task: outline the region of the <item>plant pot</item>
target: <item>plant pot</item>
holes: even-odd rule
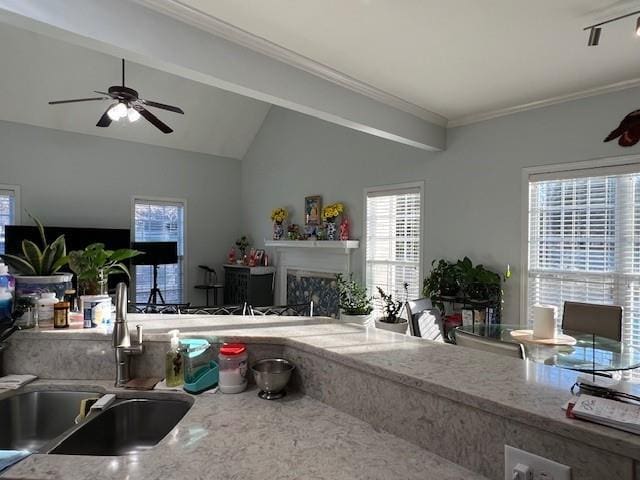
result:
[[[340,314],[340,319],[346,323],[352,323],[361,325],[366,326],[372,326],[372,318],[373,320],[372,314],[360,315],[353,315],[344,313],[341,309]]]
[[[17,298],[30,294],[40,294],[48,292],[56,293],[56,297],[60,299],[64,297],[64,292],[72,288],[72,284],[73,274],[69,273],[60,273],[55,275],[45,276],[31,276],[15,275],[15,293]]]
[[[408,323],[406,319],[401,319],[401,323],[391,323],[385,322],[380,319],[376,319],[375,324],[376,328],[402,334],[406,334],[408,327]]]

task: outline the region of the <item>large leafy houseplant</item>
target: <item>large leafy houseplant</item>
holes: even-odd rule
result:
[[[481,264],[474,266],[468,256],[463,259],[458,261],[457,266],[462,289],[465,296],[472,300],[483,302],[491,300],[499,300],[500,294],[501,278],[500,274],[487,269]]]
[[[73,251],[69,253],[69,265],[71,269],[77,276],[78,286],[81,294],[91,295],[107,293],[107,284],[109,275],[116,273],[123,273],[130,278],[130,273],[124,261],[143,253],[139,251],[130,249],[105,250],[104,244],[99,243],[95,243],[88,246],[83,250]]]
[[[41,240],[41,244],[40,248],[36,243],[26,239],[22,240],[22,255],[18,255],[4,254],[0,255],[5,264],[11,268],[16,274],[26,276],[51,276],[57,273],[61,268],[67,264],[69,259],[66,253],[66,244],[64,235],[60,235],[51,244],[47,243],[43,225],[38,219],[27,212],[36,224]]]
[[[365,287],[354,281],[351,274],[348,280],[344,278],[342,274],[336,274],[336,281],[339,297],[339,307],[345,315],[364,316],[371,314],[373,308],[372,298],[368,295]]]

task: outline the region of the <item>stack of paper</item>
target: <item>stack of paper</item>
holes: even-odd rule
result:
[[[570,406],[575,400],[575,403],[568,413],[578,418],[636,434],[640,434],[640,406],[613,400],[582,394],[570,402]]]

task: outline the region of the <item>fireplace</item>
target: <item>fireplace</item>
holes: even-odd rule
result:
[[[266,241],[264,246],[275,249],[275,264],[277,268],[276,281],[276,293],[277,303],[281,305],[314,302],[314,315],[337,317],[338,313],[338,296],[335,279],[337,272],[348,276],[351,272],[351,253],[355,248],[359,248],[359,241],[351,240],[349,241]]]

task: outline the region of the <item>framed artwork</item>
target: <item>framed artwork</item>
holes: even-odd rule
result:
[[[255,262],[256,266],[261,266],[263,265],[265,250],[261,249],[257,249],[255,253]]]
[[[322,197],[319,195],[305,197],[305,223],[308,225],[321,225],[321,220]]]

